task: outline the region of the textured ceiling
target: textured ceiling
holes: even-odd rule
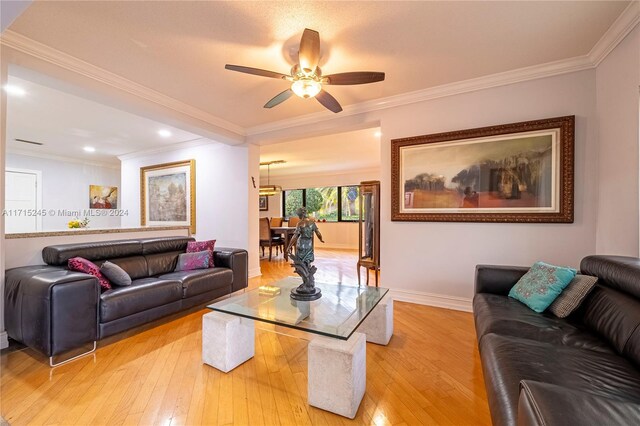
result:
[[[331,87],[330,91],[343,105],[347,105],[495,73],[587,54],[626,6],[627,2],[326,2],[134,2],[36,2],[10,26],[11,30],[141,84],[243,127],[249,127],[324,110],[316,101],[294,98],[271,110],[261,108],[266,101],[287,87],[285,82],[225,71],[224,63],[240,64],[287,73],[296,58],[299,39],[305,26],[320,31],[322,53],[321,64],[324,74],[360,70],[387,72],[387,81],[365,86]]]

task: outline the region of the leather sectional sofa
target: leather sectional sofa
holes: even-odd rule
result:
[[[509,290],[529,268],[478,265],[476,272],[474,307],[475,323],[493,425],[623,425],[640,423],[640,259],[617,256],[590,256],[583,259],[580,266],[581,273],[598,277],[597,284],[578,309],[564,320],[547,313],[538,314],[519,302],[507,296]]]
[[[5,299],[5,322],[8,336],[50,357],[93,343],[100,339],[179,311],[205,303],[222,296],[246,288],[248,283],[247,251],[238,249],[217,248],[214,252],[215,268],[174,272],[179,254],[185,252],[187,243],[194,238],[182,237],[139,239],[60,245],[45,247],[42,254],[46,265],[14,268],[6,271]],[[78,256],[91,260],[99,266],[107,260],[121,266],[134,280],[131,285],[101,292],[97,278],[87,274],[68,270],[66,266],[69,259]]]

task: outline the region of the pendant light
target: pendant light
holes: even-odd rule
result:
[[[260,166],[267,166],[268,170],[268,174],[267,185],[260,185],[259,190],[259,196],[271,196],[276,195],[282,192],[282,187],[278,185],[270,185],[270,165],[275,164],[282,164],[287,162],[283,160],[274,160],[276,161],[262,162],[261,161]]]

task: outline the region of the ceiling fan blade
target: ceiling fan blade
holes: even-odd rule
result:
[[[308,73],[312,73],[316,68],[318,64],[320,56],[320,40],[318,32],[310,29],[305,29],[300,42],[299,55],[299,64],[302,71]]]
[[[260,76],[271,78],[282,79],[286,79],[291,76],[272,71],[261,69],[242,66],[236,65],[226,64],[224,69],[245,73]]]
[[[264,105],[264,108],[271,108],[278,105],[283,102],[290,98],[293,94],[293,92],[291,89],[287,89],[274,97]]]
[[[335,113],[341,112],[342,108],[338,101],[334,97],[324,90],[321,90],[315,97],[324,107],[330,110]]]
[[[329,75],[322,77],[327,80],[322,84],[335,85],[352,85],[365,84],[383,81],[385,78],[385,72],[347,72],[345,73],[341,73]]]

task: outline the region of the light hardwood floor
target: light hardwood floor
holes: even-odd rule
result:
[[[395,332],[388,347],[367,343],[367,389],[356,418],[352,421],[307,405],[306,387],[307,341],[262,330],[256,331],[256,353],[254,358],[226,375],[201,363],[201,316],[209,311],[204,309],[156,323],[142,330],[100,343],[96,354],[54,369],[48,367],[46,359],[27,349],[3,354],[0,358],[1,375],[0,402],[2,416],[12,425],[122,424],[159,425],[235,424],[239,425],[376,424],[412,425],[417,424],[474,425],[491,424],[471,314],[405,303],[395,302]],[[317,281],[356,283],[355,251],[319,250],[316,255]],[[261,261],[262,277],[249,280],[251,288],[293,274],[280,255],[271,262]]]

